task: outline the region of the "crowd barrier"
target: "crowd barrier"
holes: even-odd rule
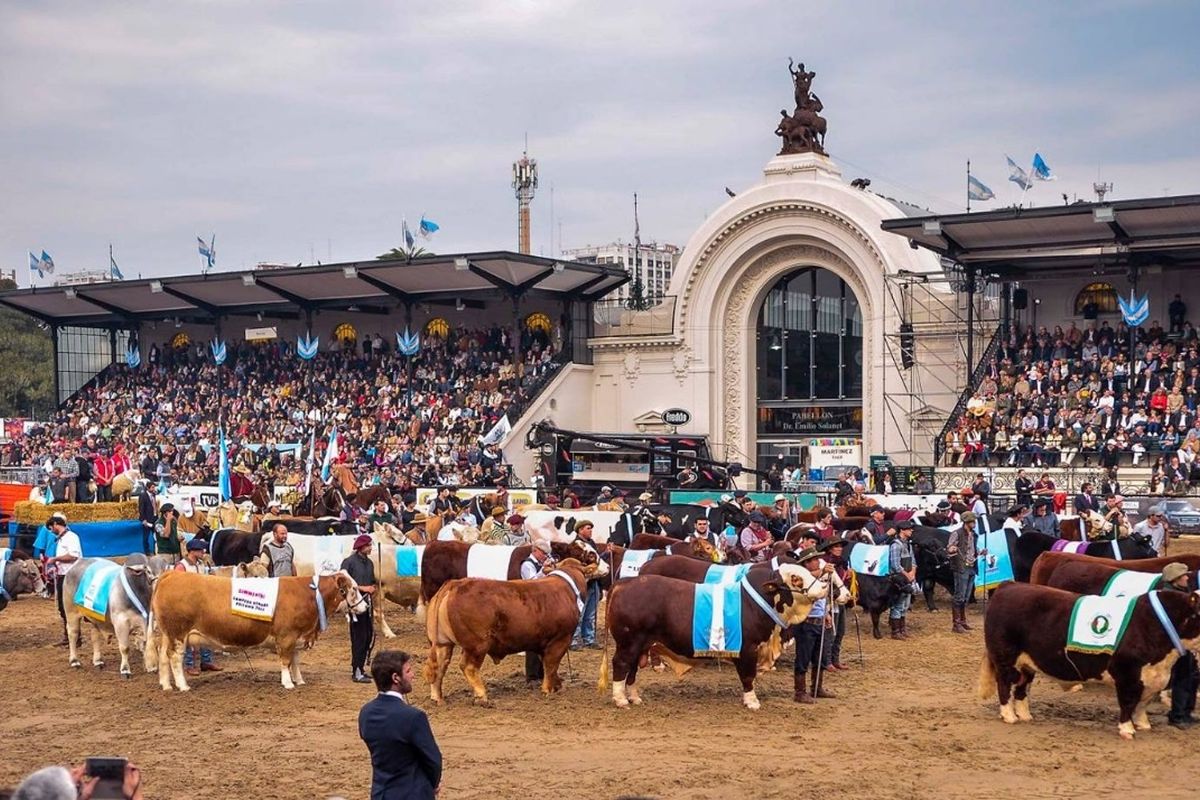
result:
[[[143,552],[142,527],[140,521],[123,521],[73,523],[70,528],[79,536],[85,557],[120,557],[136,552]],[[9,523],[9,541],[11,546],[32,551],[36,558],[43,554],[52,555],[55,547],[54,535],[44,526],[36,527]]]

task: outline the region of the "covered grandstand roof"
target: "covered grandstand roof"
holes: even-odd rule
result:
[[[220,316],[261,313],[273,317],[297,317],[308,311],[357,307],[360,311],[382,313],[406,302],[453,301],[461,297],[506,299],[515,294],[538,292],[566,299],[594,301],[631,279],[622,267],[580,263],[501,251],[495,252],[426,256],[408,260],[377,260],[293,268],[265,269],[23,289],[0,293],[0,303],[55,325],[125,327],[135,322],[173,318],[209,321]]]
[[[916,216],[883,221],[882,229],[908,238],[913,247],[923,247],[978,271],[1010,280],[1026,280],[1061,275],[1063,270],[1104,268],[1153,267],[1180,269],[1200,267],[1200,195],[1180,196],[1065,205],[1036,208],[1013,208],[966,214]]]

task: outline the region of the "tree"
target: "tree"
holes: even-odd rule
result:
[[[401,247],[395,247],[377,257],[377,260],[397,260],[402,259],[406,261],[425,256],[431,256],[435,254],[421,247],[415,247],[410,250],[406,250]]]
[[[7,417],[48,416],[57,404],[53,395],[54,369],[50,334],[37,321],[14,310],[0,308],[0,416]],[[12,280],[0,280],[0,292],[15,289],[16,285]]]
[[[652,305],[645,295],[645,289],[640,272],[635,272],[633,280],[630,286],[629,294],[626,303],[626,307],[631,310],[646,310]]]

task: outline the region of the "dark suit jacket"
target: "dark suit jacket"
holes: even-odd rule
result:
[[[370,800],[432,800],[442,775],[442,758],[425,712],[392,696],[381,694],[361,708],[359,719],[359,733],[370,751],[373,770]]]
[[[138,504],[138,512],[140,521],[150,523],[151,527],[155,522],[157,517],[157,513],[155,509],[155,504],[149,493],[144,491],[139,497]]]

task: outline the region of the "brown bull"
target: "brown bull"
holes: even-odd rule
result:
[[[623,708],[642,702],[635,684],[641,655],[656,643],[673,661],[693,657],[693,618],[696,584],[659,575],[646,575],[617,585],[610,594],[606,622],[615,647],[611,663],[612,695],[617,706]],[[829,581],[815,578],[808,570],[796,565],[782,563],[775,572],[768,563],[752,566],[746,574],[741,592],[741,648],[734,662],[742,684],[744,705],[754,711],[760,707],[755,690],[759,646],[769,638],[778,624],[791,625],[805,620],[816,599],[829,595]],[[609,660],[602,660],[600,684],[602,691],[609,679]],[[775,618],[759,606],[753,595],[757,596],[772,608]]]
[[[462,648],[461,669],[479,704],[488,704],[486,685],[480,675],[480,668],[488,656],[497,664],[506,656],[525,651],[541,655],[544,669],[542,692],[547,695],[562,688],[558,668],[580,619],[580,599],[586,590],[586,578],[578,560],[568,559],[556,565],[554,573],[534,580],[501,581],[472,578],[452,580],[443,585],[429,603],[426,628],[430,644],[430,655],[424,671],[434,703],[443,703],[442,684],[456,645]]]
[[[1119,562],[1106,558],[1072,553],[1047,551],[1039,554],[1033,564],[1029,580],[1031,584],[1053,585],[1052,578],[1059,568],[1068,564],[1092,564],[1139,572],[1158,573],[1168,564],[1174,562],[1183,563],[1193,573],[1200,571],[1200,554],[1183,553],[1173,556],[1156,558],[1123,560]]]
[[[667,555],[685,555],[715,563],[721,560],[721,553],[707,539],[694,539],[685,542],[668,536],[646,533],[639,533],[634,536],[628,549],[636,550],[659,549],[664,550]]]
[[[1127,592],[1115,587],[1109,588],[1112,578],[1122,572],[1137,572],[1148,576],[1157,574],[1151,571],[1139,570],[1128,570],[1119,563],[1097,558],[1093,564],[1088,556],[1077,558],[1088,558],[1088,561],[1076,560],[1060,564],[1048,577],[1044,585],[1080,594],[1095,595],[1108,594],[1116,596],[1128,596],[1143,588],[1152,589],[1158,586],[1158,582],[1142,584],[1140,576],[1136,587],[1126,586]],[[1189,571],[1188,576],[1190,588],[1196,590],[1197,576],[1195,571]]]
[[[169,572],[159,580],[152,598],[153,626],[159,635],[157,646],[148,640],[146,646],[146,668],[151,672],[156,661],[161,688],[165,691],[171,690],[171,674],[179,691],[190,690],[182,666],[183,646],[196,634],[206,640],[227,646],[246,647],[257,645],[273,636],[281,667],[281,683],[287,690],[304,683],[299,667],[297,644],[314,640],[320,630],[321,623],[317,599],[319,594],[327,615],[332,615],[344,606],[354,613],[365,613],[367,604],[352,578],[344,571],[319,578],[315,591],[310,577],[279,577],[278,597],[273,619],[269,621],[253,619],[233,614],[230,609],[231,579],[183,572]]]
[[[467,577],[468,553],[472,546],[487,547],[493,546],[454,541],[436,541],[427,544],[421,562],[421,594],[417,611],[419,619],[423,618],[425,607],[442,585],[448,581]],[[551,542],[552,556],[557,560],[573,558],[581,563],[586,573],[590,575],[599,566],[596,554],[577,543]],[[507,580],[519,580],[521,562],[528,558],[532,550],[531,544],[514,548],[509,561]]]

